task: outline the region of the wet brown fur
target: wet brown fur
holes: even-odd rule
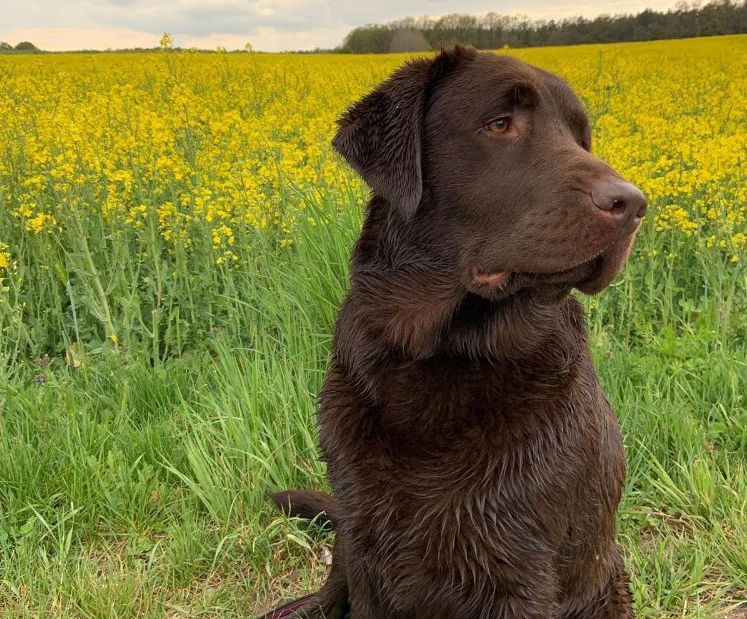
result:
[[[456,47],[406,65],[344,115],[333,144],[374,189],[351,263],[351,290],[340,311],[331,361],[320,397],[319,434],[334,499],[320,493],[284,492],[274,498],[288,513],[308,517],[324,511],[337,530],[331,575],[304,617],[340,618],[351,609],[354,619],[495,619],[502,618],[625,619],[633,616],[625,570],[614,537],[615,516],[624,481],[625,462],[621,435],[591,360],[581,305],[569,294],[573,286],[594,294],[611,281],[626,259],[640,218],[632,215],[610,216],[593,202],[597,184],[621,177],[590,153],[590,130],[584,109],[567,85],[555,76],[512,58]],[[517,134],[494,137],[484,126],[500,114],[510,114]],[[511,273],[505,284],[492,287],[475,279],[475,272]]]

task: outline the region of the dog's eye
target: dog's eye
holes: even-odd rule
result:
[[[484,128],[487,132],[495,134],[503,134],[509,129],[511,118],[506,116],[504,117],[500,117],[486,124]]]

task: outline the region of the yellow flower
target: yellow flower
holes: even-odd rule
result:
[[[0,271],[7,271],[10,269],[11,261],[11,256],[9,252],[9,248],[7,244],[0,242]]]
[[[50,229],[57,224],[55,217],[47,213],[40,213],[35,216],[28,219],[24,223],[24,228],[28,231],[37,234]]]

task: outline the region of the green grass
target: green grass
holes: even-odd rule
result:
[[[257,238],[249,259],[232,271],[213,270],[190,281],[170,281],[152,260],[148,276],[132,274],[144,265],[100,247],[87,256],[80,244],[64,253],[63,275],[30,284],[47,302],[23,310],[11,302],[1,318],[7,336],[0,345],[6,365],[0,383],[0,617],[244,617],[320,584],[324,577],[323,550],[331,539],[311,539],[300,526],[273,513],[263,495],[268,489],[324,486],[324,466],[318,461],[314,426],[315,396],[323,379],[337,307],[346,290],[348,253],[361,219],[353,200],[343,205],[317,201],[315,216],[323,225],[301,224],[294,246],[280,252],[270,236]],[[665,242],[646,230],[622,280],[588,304],[594,352],[610,400],[619,414],[628,451],[628,482],[619,517],[619,530],[640,617],[716,617],[747,605],[747,355],[744,271],[685,255],[666,270],[652,269],[646,251]],[[125,294],[129,277],[161,293],[162,304],[147,309],[163,318],[137,326],[135,294]],[[130,335],[117,347],[107,339],[107,319],[116,333]],[[75,339],[80,342],[75,365],[65,351]]]

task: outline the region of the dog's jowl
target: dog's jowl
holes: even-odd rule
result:
[[[368,619],[628,618],[633,616],[626,574],[614,537],[615,516],[624,481],[625,465],[622,438],[590,357],[582,307],[571,295],[573,289],[592,295],[607,287],[623,266],[646,208],[644,194],[591,153],[590,127],[582,104],[561,78],[510,57],[455,47],[429,59],[412,60],[342,116],[333,145],[373,189],[365,221],[351,260],[351,289],[338,316],[333,353],[320,399],[319,432],[333,497],[311,492],[284,492],[274,498],[287,512],[308,517],[323,510],[337,531],[331,573],[326,584],[297,616]]]

